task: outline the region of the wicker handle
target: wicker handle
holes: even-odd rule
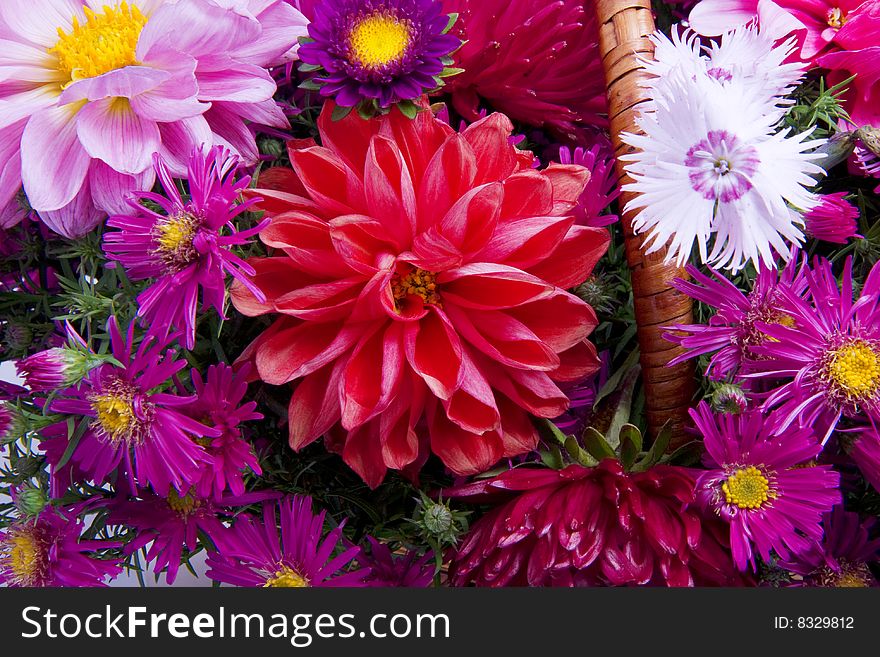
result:
[[[679,353],[678,348],[662,338],[662,327],[678,323],[692,323],[693,300],[668,285],[675,277],[685,277],[685,272],[676,266],[664,264],[666,248],[648,255],[643,252],[644,237],[633,235],[632,221],[636,213],[630,212],[621,217],[626,246],[626,253],[631,274],[646,401],[646,409],[649,432],[653,435],[669,420],[673,431],[673,446],[686,441],[684,428],[694,392],[694,369],[690,361],[674,367],[667,367],[667,362]],[[616,154],[620,155],[634,150],[619,140],[620,132],[638,132],[635,122],[636,106],[648,97],[638,82],[647,76],[637,59],[653,56],[654,47],[648,37],[655,29],[650,0],[586,0],[595,3],[599,28],[599,44],[606,77],[611,135]],[[624,171],[622,162],[618,159],[617,170],[622,184],[631,181]],[[619,202],[624,206],[635,194],[623,193]]]

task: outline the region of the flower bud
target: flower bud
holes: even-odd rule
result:
[[[27,429],[27,423],[25,419],[18,409],[8,403],[0,402],[0,446],[9,444],[16,441],[26,433]]]
[[[34,517],[38,515],[48,503],[48,497],[44,491],[36,487],[30,485],[26,485],[15,493],[15,504],[16,508],[23,517]]]
[[[714,410],[718,412],[736,414],[741,413],[747,409],[748,401],[744,392],[740,387],[734,384],[722,384],[712,393],[711,402]]]
[[[27,386],[34,392],[52,392],[75,385],[92,369],[103,362],[100,358],[78,350],[66,348],[54,348],[38,353],[18,362],[16,366],[18,372],[25,380]]]

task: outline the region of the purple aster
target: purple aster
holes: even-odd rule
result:
[[[866,177],[880,178],[880,157],[873,151],[869,149],[861,142],[857,142],[855,148],[855,157],[857,166]],[[874,192],[880,194],[880,185],[875,189]]]
[[[579,199],[578,205],[574,211],[577,224],[598,227],[607,226],[617,222],[618,216],[610,214],[600,214],[621,194],[615,169],[613,154],[600,144],[596,144],[589,150],[579,147],[572,151],[566,147],[560,147],[558,159],[560,163],[566,165],[573,164],[583,166],[590,170],[590,177]]]
[[[813,238],[836,244],[846,244],[851,237],[860,237],[857,233],[859,213],[858,209],[845,199],[847,192],[841,192],[833,194],[823,195],[819,197],[821,203],[804,215],[806,233]]]
[[[94,554],[97,550],[118,547],[118,544],[105,541],[87,541],[79,540],[85,525],[74,511],[47,507],[34,518],[16,522],[0,532],[0,583],[12,587],[84,587],[105,586],[107,580],[115,577],[121,570],[118,559],[97,558]]]
[[[452,63],[449,55],[461,45],[461,40],[447,32],[451,26],[449,16],[442,14],[441,3],[434,0],[327,0],[314,7],[314,17],[308,28],[311,41],[300,46],[299,57],[306,66],[300,69],[306,71],[321,70],[314,81],[319,84],[321,96],[334,98],[341,107],[386,108],[403,101],[412,101],[443,85],[444,68]]]
[[[239,425],[244,422],[262,419],[262,414],[255,412],[256,402],[252,401],[242,404],[247,388],[246,378],[251,367],[247,364],[236,373],[229,365],[221,364],[209,367],[205,380],[196,369],[191,373],[196,399],[182,409],[189,416],[219,432],[218,436],[201,438],[197,440],[213,459],[203,465],[195,485],[196,492],[203,497],[220,497],[227,488],[236,496],[244,494],[243,469],[248,468],[257,475],[263,474],[251,444],[243,439]]]
[[[119,261],[133,280],[156,279],[138,296],[139,314],[149,327],[150,332],[162,339],[173,329],[182,329],[186,348],[193,349],[195,342],[196,315],[200,288],[203,307],[212,307],[225,319],[223,309],[226,292],[226,273],[245,285],[259,299],[265,298],[249,279],[255,271],[231,251],[231,247],[244,244],[267,225],[268,220],[242,232],[236,229],[232,221],[260,200],[256,198],[238,204],[240,196],[250,183],[250,177],[236,178],[239,159],[221,147],[215,147],[206,153],[195,149],[188,164],[189,200],[184,200],[173,181],[167,163],[154,154],[154,167],[167,197],[150,192],[140,192],[139,201],[129,201],[138,212],[133,215],[111,217],[106,224],[120,231],[105,233],[104,249],[109,259]],[[143,200],[159,206],[161,213],[146,207]]]
[[[849,444],[848,455],[856,465],[864,478],[873,486],[875,490],[880,491],[880,434],[875,427],[867,426],[857,433],[857,437],[851,442],[844,440],[844,444]],[[848,436],[854,435],[849,432],[840,432]]]
[[[783,561],[808,550],[822,538],[821,518],[842,498],[838,489],[839,475],[828,466],[813,465],[810,461],[822,450],[810,428],[793,428],[782,433],[773,417],[765,417],[760,411],[749,411],[735,415],[715,414],[705,401],[689,412],[703,438],[706,451],[708,471],[700,475],[696,484],[697,497],[702,505],[730,524],[730,543],[734,562],[741,571],[755,565],[754,549],[767,562],[773,550]]]
[[[369,569],[370,573],[365,580],[368,586],[375,587],[393,587],[424,588],[432,585],[435,572],[434,554],[429,552],[421,557],[417,552],[410,550],[403,554],[393,553],[388,546],[372,537],[367,537],[370,547],[369,552],[361,550],[357,560],[360,565]]]
[[[196,496],[192,491],[182,496],[172,489],[167,497],[158,496],[147,490],[141,491],[139,500],[118,500],[112,504],[109,519],[111,523],[129,526],[136,530],[138,536],[126,545],[125,554],[129,555],[150,544],[146,554],[146,561],[153,564],[153,570],[157,574],[167,569],[166,580],[169,585],[175,581],[181,562],[184,548],[191,552],[197,548],[200,540],[208,539],[211,548],[225,528],[219,517],[225,506],[249,504],[266,499],[267,495],[257,493],[216,502]]]
[[[114,316],[108,322],[112,353],[118,365],[109,363],[91,371],[77,387],[65,390],[48,406],[52,412],[78,417],[78,425],[72,436],[68,436],[67,422],[62,422],[48,429],[42,442],[55,478],[66,476],[58,471],[68,467],[63,461],[65,452],[70,451],[69,438],[77,442],[69,455],[76,472],[86,473],[95,482],[107,481],[110,474],[119,468],[130,483],[132,494],[136,489],[135,483],[142,487],[150,485],[160,494],[167,494],[171,485],[179,491],[187,491],[196,480],[202,464],[212,459],[196,439],[218,435],[219,431],[206,427],[185,415],[181,408],[193,401],[193,397],[182,397],[158,390],[187,365],[185,361],[176,359],[173,349],[162,353],[163,346],[149,336],[134,351],[134,324],[130,325],[124,338]]]
[[[257,587],[322,587],[363,586],[363,580],[369,573],[368,569],[350,570],[349,566],[361,550],[355,546],[344,548],[333,556],[341,541],[344,522],[324,535],[326,511],[313,514],[311,497],[297,495],[280,500],[276,503],[264,503],[262,521],[248,514],[239,515],[232,528],[223,533],[217,543],[218,552],[209,554],[207,561],[209,568],[207,575],[213,580],[238,586]],[[276,508],[280,508],[280,537]]]
[[[763,409],[778,407],[782,419],[781,430],[795,423],[815,427],[824,445],[842,417],[867,420],[875,428],[880,417],[880,310],[877,305],[880,288],[880,266],[875,265],[868,276],[858,299],[853,301],[852,260],[847,257],[840,288],[828,260],[815,258],[812,271],[804,271],[812,304],[788,288],[779,288],[783,312],[792,318],[792,328],[781,324],[760,324],[759,328],[772,339],[752,348],[758,359],[749,364],[750,377],[788,380],[767,396]]]
[[[609,351],[604,351],[599,354],[601,365],[599,371],[570,387],[564,387],[565,394],[570,399],[570,406],[564,414],[554,419],[553,422],[561,431],[567,435],[581,436],[593,414],[593,408],[600,390],[606,383],[610,375],[611,355]]]
[[[704,354],[713,354],[706,373],[710,379],[719,380],[737,372],[745,360],[754,357],[753,347],[766,342],[767,336],[756,323],[792,325],[792,318],[780,309],[780,290],[784,288],[796,296],[802,296],[807,286],[803,275],[804,265],[797,267],[797,259],[794,254],[781,271],[762,265],[759,269],[751,291],[746,295],[720,273],[710,268],[711,277],[703,274],[696,267],[689,265],[685,268],[695,282],[676,279],[673,283],[674,288],[718,310],[708,324],[676,325],[668,328],[677,332],[664,334],[664,339],[684,347],[685,353],[673,359],[668,365],[674,365]]]
[[[875,519],[871,518],[861,521],[859,514],[846,511],[842,505],[838,505],[829,513],[825,514],[823,522],[825,533],[823,541],[804,554],[793,554],[793,560],[779,564],[790,571],[802,576],[804,585],[825,587],[844,588],[870,587],[879,585],[867,564],[877,562],[880,552],[880,539],[870,537],[875,525]]]

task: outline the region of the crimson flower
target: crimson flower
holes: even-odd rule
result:
[[[581,166],[554,164],[541,171],[532,169],[533,156],[510,145],[511,122],[501,114],[490,115],[458,133],[425,110],[410,121],[397,110],[367,122],[356,116],[331,122],[332,102],[327,104],[318,123],[323,146],[294,143],[289,154],[294,171],[276,172],[270,179],[283,190],[260,190],[270,225],[259,234],[273,251],[271,257],[250,259],[255,285],[267,295],[264,303],[242,284],[232,288],[233,303],[246,315],[280,314],[280,318],[248,348],[243,358],[254,360],[259,377],[268,384],[297,383],[289,408],[290,445],[298,450],[335,428],[343,458],[371,487],[379,484],[388,469],[416,468],[428,454],[420,435],[430,436],[430,448],[456,475],[482,472],[500,459],[529,452],[539,439],[528,413],[551,419],[565,411],[570,402],[556,383],[580,380],[599,366],[594,346],[585,340],[597,323],[593,309],[566,290],[584,281],[608,246],[608,233],[604,229],[574,225],[573,211],[591,173]]]

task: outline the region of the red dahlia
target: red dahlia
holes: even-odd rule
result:
[[[584,281],[609,244],[606,230],[574,225],[573,209],[591,173],[578,165],[554,165],[540,171],[532,169],[533,156],[510,145],[511,122],[501,114],[490,115],[459,133],[424,110],[412,121],[396,110],[367,122],[355,115],[334,123],[329,102],[318,121],[322,146],[297,141],[290,153],[293,171],[276,171],[270,178],[277,190],[259,190],[271,224],[259,235],[273,255],[247,261],[257,271],[253,282],[267,295],[263,303],[241,284],[231,292],[236,307],[246,315],[279,314],[278,320],[249,347],[244,357],[254,360],[259,377],[268,384],[296,383],[289,410],[290,445],[297,450],[332,431],[345,461],[371,486],[379,485],[387,469],[415,468],[427,456],[428,445],[455,474],[482,472],[500,459],[531,451],[539,440],[528,413],[552,419],[565,411],[569,402],[557,383],[579,380],[599,367],[594,347],[586,339],[597,323],[593,309],[566,290]]]

